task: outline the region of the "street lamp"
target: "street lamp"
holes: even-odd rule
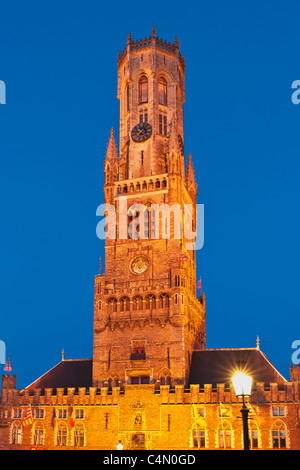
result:
[[[232,379],[233,385],[235,390],[236,396],[241,396],[243,400],[243,406],[241,410],[243,422],[244,447],[244,450],[249,450],[249,439],[248,418],[249,410],[245,403],[245,397],[251,395],[252,377],[248,376],[241,372],[237,372]]]

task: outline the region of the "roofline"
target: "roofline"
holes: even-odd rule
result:
[[[260,350],[256,347],[252,347],[250,348],[212,348],[198,349],[194,349],[193,352],[197,352],[214,351],[230,351],[247,350]]]
[[[39,377],[36,379],[31,383],[21,390],[20,393],[25,391],[26,389],[30,388],[33,384],[39,380],[54,369],[56,367],[63,362],[80,361],[89,361],[93,359],[89,358],[86,358],[84,359],[64,359],[62,360],[47,371]]]
[[[217,348],[207,349],[195,350],[192,352],[196,352],[215,351],[233,351],[252,350],[257,350],[264,358],[268,363],[275,371],[286,383],[288,382],[286,378],[277,370],[267,357],[260,349],[261,348],[253,347],[251,348]]]
[[[274,366],[269,360],[264,353],[260,350],[259,351],[265,359],[282,379],[286,382],[288,382],[286,378],[285,380],[285,377],[282,376],[282,375]]]
[[[23,389],[22,389],[20,393],[27,389],[32,385],[43,377],[48,373],[54,369],[56,367],[62,362],[64,361],[61,361],[55,365],[39,377],[33,381],[33,382],[28,385]]]

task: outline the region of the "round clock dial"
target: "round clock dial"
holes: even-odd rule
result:
[[[152,132],[152,128],[150,124],[148,123],[139,123],[132,129],[131,136],[134,142],[143,142],[149,138],[151,136]]]
[[[130,270],[135,274],[141,274],[143,273],[149,268],[150,262],[148,258],[144,256],[138,256],[131,261],[130,266]]]

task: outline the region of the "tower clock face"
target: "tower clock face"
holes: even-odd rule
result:
[[[139,123],[132,129],[131,134],[132,140],[136,142],[143,142],[147,140],[151,136],[152,132],[152,126],[148,123]]]
[[[138,256],[131,261],[130,266],[130,270],[135,274],[141,274],[143,273],[149,268],[150,262],[148,258],[144,256]]]

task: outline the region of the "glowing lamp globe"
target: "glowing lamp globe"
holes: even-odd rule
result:
[[[123,450],[123,446],[120,440],[117,445],[117,450]]]
[[[235,390],[236,396],[251,396],[252,377],[248,376],[244,373],[238,372],[232,378],[233,385]]]

